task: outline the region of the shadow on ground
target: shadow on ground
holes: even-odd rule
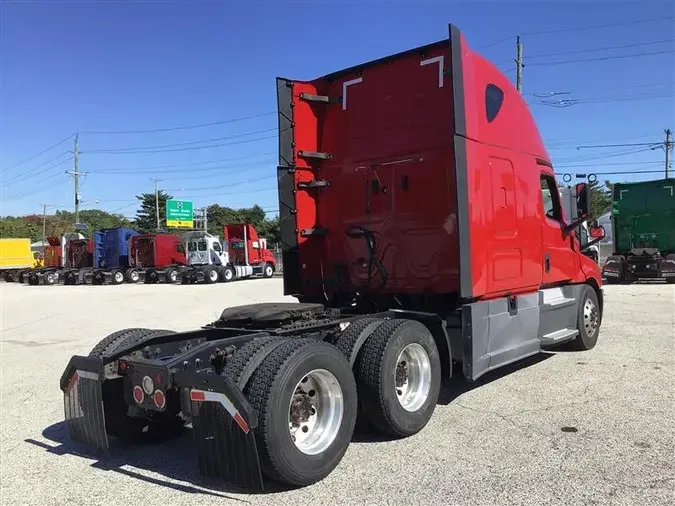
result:
[[[91,467],[105,471],[118,473],[130,477],[190,494],[202,494],[217,497],[222,497],[241,502],[248,501],[227,495],[228,493],[255,494],[260,492],[235,487],[226,482],[206,478],[200,475],[191,430],[187,429],[181,437],[165,442],[156,444],[134,445],[126,444],[112,437],[109,454],[98,453],[87,446],[70,440],[65,422],[60,422],[46,428],[42,433],[43,438],[56,445],[29,438],[24,441],[42,448],[56,456],[75,455],[95,460]],[[461,374],[460,365],[456,366],[454,377],[443,382],[438,401],[439,405],[449,405],[465,393],[498,380],[519,370],[535,365],[552,357],[554,353],[541,353],[532,357],[488,373],[472,383],[466,381]],[[381,434],[371,426],[359,421],[352,440],[353,443],[374,443],[388,441],[393,438]],[[265,494],[281,493],[292,489],[265,479]],[[160,476],[153,477],[123,468],[129,466],[154,473]]]

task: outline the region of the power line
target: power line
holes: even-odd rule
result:
[[[274,139],[278,138],[277,134],[272,136],[267,136],[254,139],[250,139],[239,141],[203,146],[190,147],[156,150],[134,151],[95,150],[89,150],[85,153],[92,154],[139,154],[160,153],[206,149],[227,146],[236,145],[260,141],[263,140]]]
[[[675,50],[671,50],[655,51],[655,52],[624,55],[619,55],[611,56],[580,59],[576,59],[551,62],[536,62],[527,64],[527,66],[549,66],[565,64],[590,62],[599,61],[618,59],[634,58],[638,57],[651,56],[665,54],[672,54]]]
[[[269,151],[263,153],[220,159],[178,164],[159,165],[131,168],[115,168],[98,171],[90,171],[91,173],[100,174],[134,174],[145,171],[151,171],[155,169],[163,169],[183,167],[190,167],[211,164],[218,164],[223,162],[227,162],[240,160],[244,160],[261,156],[266,156],[275,154],[277,152]],[[185,172],[183,171],[168,171],[162,170],[161,173],[178,172]],[[220,169],[220,167],[212,167],[211,169],[216,170]],[[197,169],[190,169],[190,171],[197,170],[203,170],[198,167]]]
[[[639,165],[643,165],[648,164],[649,166],[653,166],[657,164],[661,164],[661,161],[646,161],[642,162],[611,162],[603,163],[581,164],[571,164],[567,165],[563,164],[559,165],[556,165],[556,168],[563,168],[586,167],[609,166],[618,166]]]
[[[19,175],[21,176],[16,176],[9,181],[4,183],[1,187],[5,187],[20,183],[38,176],[47,172],[74,159],[71,155],[69,158],[50,166],[46,168],[41,171],[35,172],[30,171],[30,172]],[[58,158],[69,152],[60,154]],[[49,177],[42,179],[49,179]],[[49,161],[53,161],[53,159]]]
[[[598,175],[616,175],[639,174],[662,173],[663,173],[663,170],[641,170],[637,171],[619,171],[597,172],[593,171],[593,174]]]
[[[587,145],[577,146],[576,149],[595,148],[623,147],[651,146],[657,145],[661,143],[661,140],[656,142],[646,143],[633,143],[613,144],[591,145]]]
[[[151,133],[172,131],[198,128],[212,126],[228,124],[268,116],[273,114],[277,114],[277,111],[271,111],[269,112],[237,118],[212,122],[163,128],[148,129],[142,130],[131,130],[91,131],[82,131],[81,134],[130,134]]]
[[[69,136],[38,153],[19,162],[9,167],[3,169],[3,171],[10,170],[38,157],[43,154],[60,145],[72,138],[74,134],[70,134]],[[50,162],[45,162],[48,163]]]
[[[477,48],[479,50],[485,49],[494,46],[494,45],[509,41],[515,38],[517,36],[512,35],[501,39],[499,39],[488,44]]]
[[[664,17],[653,18],[598,25],[591,25],[576,27],[528,32],[520,32],[519,35],[524,36],[540,35],[556,33],[562,33],[578,31],[599,29],[606,28],[631,25],[644,23],[655,22],[673,19],[675,16],[668,16]],[[510,41],[516,37],[514,34],[494,41],[486,45],[477,47],[478,50],[485,49],[501,43]]]
[[[42,192],[46,190],[51,189],[63,185],[69,181],[64,180],[63,181],[47,186],[43,187],[17,195],[15,195],[2,199],[5,201],[9,201],[34,195]]]
[[[558,33],[598,29],[622,26],[627,26],[637,24],[670,20],[675,18],[675,16],[662,16],[657,18],[652,18],[622,22],[598,25],[590,25],[577,27],[558,29],[536,31],[520,33],[522,35],[540,35]]]
[[[207,198],[219,196],[230,195],[234,195],[253,194],[265,191],[277,190],[277,187],[267,187],[265,188],[261,188],[244,191],[226,192],[223,193],[209,194],[183,196],[180,198],[189,198],[193,199],[200,198]]]
[[[238,182],[229,182],[226,184],[215,186],[211,185],[206,187],[188,188],[173,188],[167,189],[164,191],[171,192],[194,191],[208,190],[236,186],[246,184],[253,183],[257,181],[270,179],[278,177],[275,175],[271,175],[269,176],[256,178]]]
[[[675,39],[667,39],[665,40],[653,41],[623,45],[607,46],[599,48],[593,48],[573,50],[562,52],[543,54],[528,55],[526,59],[542,58],[579,53],[603,51],[608,50],[630,48],[665,43],[670,43],[675,42]]]
[[[257,135],[262,133],[266,133],[277,130],[277,127],[227,136],[193,141],[161,145],[146,146],[127,148],[117,148],[98,150],[92,150],[82,151],[85,153],[92,153],[104,151],[111,153],[112,152],[136,152],[139,150],[151,150],[198,144],[232,139],[244,137],[250,135]]]

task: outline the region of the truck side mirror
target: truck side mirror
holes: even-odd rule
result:
[[[590,213],[589,208],[588,187],[586,183],[577,183],[576,186],[576,197],[577,215],[579,219],[586,219]]]
[[[589,236],[595,239],[603,239],[605,236],[606,232],[603,226],[599,226],[596,222],[589,230]]]

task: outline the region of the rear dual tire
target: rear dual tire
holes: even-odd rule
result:
[[[439,395],[441,383],[441,365],[439,352],[434,339],[427,327],[417,321],[401,319],[387,320],[376,328],[362,346],[354,365],[354,371],[358,387],[359,403],[363,418],[383,433],[393,437],[406,437],[416,434],[426,426],[435,410]]]
[[[270,479],[296,486],[305,486],[322,480],[336,468],[347,449],[353,433],[357,415],[356,384],[348,361],[333,345],[314,339],[265,338],[251,342],[239,350],[225,371],[241,388],[258,415],[258,426],[254,431],[263,473]]]

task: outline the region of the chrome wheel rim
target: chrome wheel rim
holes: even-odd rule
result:
[[[172,271],[169,277],[171,282],[175,282],[177,279],[177,273],[176,271]]]
[[[271,267],[269,266],[267,267],[266,268],[266,273],[268,277],[272,275],[273,273],[273,271]]]
[[[210,280],[214,282],[217,281],[218,277],[218,272],[214,270],[212,270],[209,272],[209,276]]]
[[[122,272],[119,272],[115,273],[115,281],[118,283],[122,283],[124,280],[124,276]]]
[[[597,330],[598,324],[598,316],[599,316],[597,307],[593,300],[589,298],[585,302],[583,310],[584,322],[584,327],[587,334],[590,337],[594,336]]]
[[[398,357],[394,374],[395,387],[398,401],[405,411],[412,412],[419,410],[427,400],[431,387],[431,365],[429,357],[425,349],[419,344],[415,343],[411,343],[402,350]]]
[[[343,392],[338,380],[332,373],[324,369],[315,369],[304,376],[296,386],[290,401],[288,423],[290,436],[297,449],[306,455],[316,455],[326,450],[334,441],[339,431],[344,413],[344,403]]]
[[[130,278],[132,282],[137,282],[139,279],[139,273],[135,271],[132,271],[131,275],[130,273]]]
[[[233,276],[233,272],[229,269],[228,268],[225,272],[225,279],[227,280],[231,280]]]

